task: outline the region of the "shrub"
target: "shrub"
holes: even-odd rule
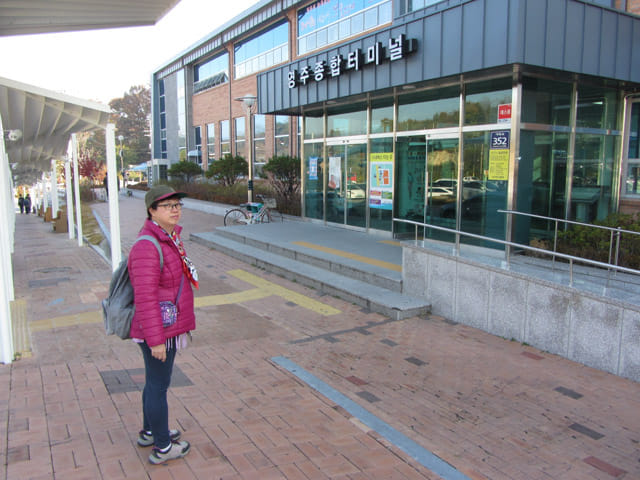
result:
[[[243,157],[226,154],[223,158],[212,163],[205,174],[207,178],[212,178],[226,186],[231,186],[238,182],[240,177],[248,174],[248,165]]]
[[[180,179],[187,182],[191,182],[194,178],[203,173],[202,168],[197,164],[192,162],[186,161],[181,161],[173,164],[167,171],[168,175],[174,178]]]
[[[299,158],[288,156],[276,156],[271,158],[262,170],[274,192],[279,211],[296,215],[300,215],[300,180],[301,166]]]
[[[569,229],[558,234],[558,252],[608,263],[611,240],[611,234],[610,230],[597,229],[592,227],[577,225],[572,225]],[[640,235],[621,233],[619,246],[618,265],[635,269],[640,269]],[[605,220],[595,222],[593,224],[615,228],[619,227],[624,230],[640,232],[640,221],[636,215],[615,213],[609,215]],[[614,234],[612,250],[612,257],[616,257],[615,252],[616,239]],[[612,262],[616,261],[612,258]]]

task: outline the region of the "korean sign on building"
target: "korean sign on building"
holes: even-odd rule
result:
[[[297,70],[288,71],[288,85],[290,89],[306,85],[312,81],[320,82],[330,78],[336,78],[345,73],[352,71],[358,71],[364,67],[372,65],[379,65],[386,61],[391,62],[402,59],[417,50],[417,39],[406,39],[404,34],[400,34],[397,38],[389,38],[386,46],[381,42],[376,42],[365,49],[358,48],[350,52],[345,56],[336,54],[327,60],[321,60],[312,65],[307,65]]]

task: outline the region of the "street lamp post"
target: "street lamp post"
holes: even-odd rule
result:
[[[241,101],[247,115],[247,132],[248,130],[247,141],[248,145],[247,149],[248,171],[248,201],[252,203],[254,199],[253,192],[253,147],[252,116],[252,110],[256,102],[257,98],[255,95],[247,94],[242,97],[236,98],[235,101]]]
[[[124,136],[119,134],[118,138],[120,145],[120,152],[119,152],[121,167],[122,180],[123,184],[123,188],[126,187],[125,180],[125,175],[123,161],[123,144]]]

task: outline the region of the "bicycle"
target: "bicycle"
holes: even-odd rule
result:
[[[261,195],[256,195],[263,202],[250,202],[239,205],[241,208],[234,208],[227,211],[224,217],[224,226],[242,225],[264,223],[269,223],[275,221],[283,221],[282,214],[276,211],[276,201],[272,198],[266,198]]]

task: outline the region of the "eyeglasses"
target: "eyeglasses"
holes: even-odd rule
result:
[[[172,203],[158,204],[158,207],[162,207],[163,209],[172,211],[175,210],[181,210],[183,206],[183,202],[178,202],[180,203]]]

